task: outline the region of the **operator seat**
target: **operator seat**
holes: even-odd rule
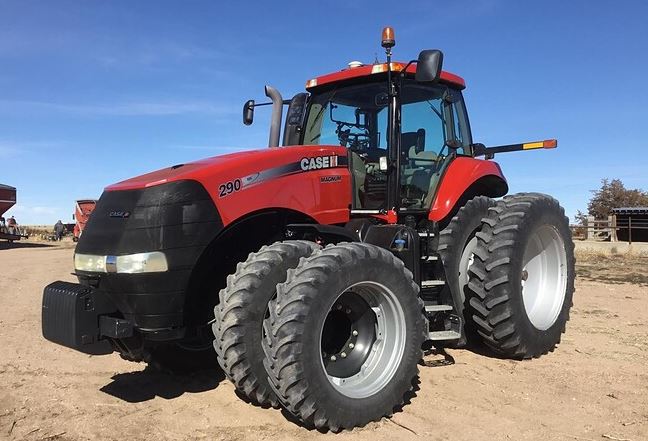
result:
[[[349,149],[349,156],[351,163],[353,186],[353,190],[355,202],[355,207],[363,207],[362,202],[362,197],[365,191],[366,169],[365,164],[360,155]]]
[[[379,147],[368,147],[361,149],[356,149],[348,148],[353,178],[353,193],[356,208],[372,209],[377,208],[382,204],[386,193],[386,176],[385,172],[380,170],[379,163],[381,157],[387,156],[387,150]]]
[[[425,129],[420,129],[416,132],[406,132],[401,135],[401,146],[402,150],[408,152],[402,174],[403,192],[402,196],[411,208],[423,208],[424,202],[430,187],[430,182],[435,169],[437,156],[435,152],[424,150],[425,145],[417,145],[420,138],[425,138]]]

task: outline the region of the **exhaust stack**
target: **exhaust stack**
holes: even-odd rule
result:
[[[282,114],[283,98],[279,91],[272,86],[266,85],[265,88],[265,95],[272,100],[272,112],[270,126],[269,142],[268,147],[275,147],[279,146],[280,133],[282,118]]]

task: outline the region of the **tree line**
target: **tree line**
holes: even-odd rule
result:
[[[627,189],[619,178],[610,180],[606,178],[601,181],[601,188],[597,190],[592,190],[593,194],[587,206],[587,213],[583,213],[579,209],[575,217],[575,221],[581,225],[587,225],[587,216],[593,216],[597,219],[607,219],[613,208],[628,207],[648,207],[648,191],[644,191],[640,189]]]

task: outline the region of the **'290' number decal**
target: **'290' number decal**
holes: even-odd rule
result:
[[[219,186],[219,197],[224,197],[229,195],[234,192],[239,191],[241,188],[241,180],[239,179],[235,179],[235,180],[224,183]]]

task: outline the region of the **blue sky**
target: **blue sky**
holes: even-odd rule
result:
[[[570,216],[586,206],[591,190],[599,187],[601,178],[620,178],[628,187],[648,189],[645,128],[648,117],[648,86],[644,77],[648,66],[648,3],[640,1],[557,1],[525,2],[501,0],[393,2],[371,1],[274,2],[160,1],[60,1],[0,0],[0,182],[18,187],[19,204],[10,211],[22,224],[52,224],[59,218],[70,222],[75,198],[98,197],[104,186],[157,168],[236,150],[267,146],[268,111],[259,111],[253,127],[241,124],[241,106],[247,98],[263,99],[263,84],[274,84],[287,97],[302,90],[307,78],[343,68],[352,59],[371,63],[377,54],[381,60],[380,31],[387,24],[396,30],[395,59],[409,60],[425,48],[439,48],[445,52],[445,69],[465,77],[468,86],[465,94],[475,141],[493,145],[558,137],[559,149],[498,155],[512,191],[542,191],[558,197]]]

